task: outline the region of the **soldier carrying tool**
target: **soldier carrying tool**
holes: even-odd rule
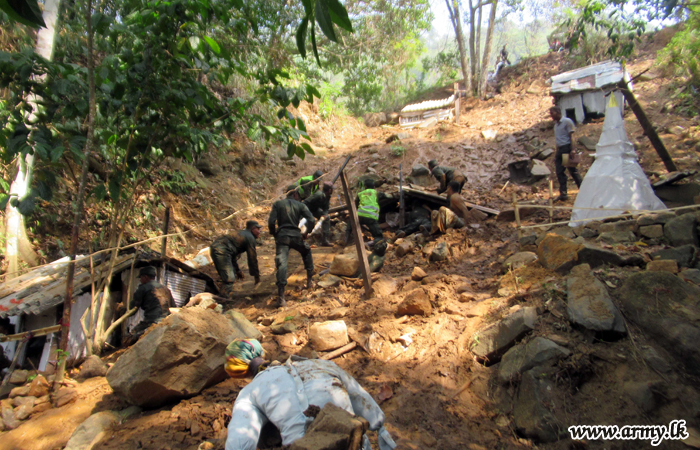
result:
[[[244,251],[247,255],[249,274],[255,278],[255,284],[260,283],[260,274],[258,266],[256,248],[256,240],[259,236],[262,228],[256,221],[251,220],[246,222],[246,230],[241,230],[231,235],[224,235],[217,238],[210,247],[211,258],[223,284],[222,293],[225,296],[230,296],[236,278],[244,279],[244,275],[238,265],[237,260]]]
[[[268,221],[270,233],[275,238],[276,250],[275,260],[277,284],[279,298],[278,307],[286,306],[285,289],[287,282],[287,269],[289,250],[291,248],[299,252],[303,260],[307,275],[307,288],[311,288],[314,269],[313,259],[310,247],[304,240],[306,236],[302,234],[299,225],[302,218],[306,220],[306,230],[314,229],[315,219],[306,205],[299,201],[299,195],[294,185],[289,185],[287,189],[287,198],[278,201],[273,204]]]

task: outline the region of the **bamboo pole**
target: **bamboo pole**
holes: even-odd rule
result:
[[[29,337],[35,337],[42,336],[60,331],[61,325],[56,325],[52,326],[34,330],[10,335],[0,336],[0,342],[7,342],[20,340]]]
[[[518,239],[520,239],[522,235],[520,216],[518,206],[516,193],[514,191],[512,197],[513,201],[513,205],[515,218],[516,219],[517,231]]]
[[[455,82],[454,84],[455,106],[455,123],[459,125],[461,111],[460,102],[459,82]]]
[[[553,203],[553,182],[550,178],[549,183],[549,210],[550,224],[553,223],[553,216],[554,212]]]
[[[320,357],[320,359],[325,360],[330,360],[349,352],[354,349],[357,345],[357,343],[353,341],[346,345],[338,349],[331,352]]]

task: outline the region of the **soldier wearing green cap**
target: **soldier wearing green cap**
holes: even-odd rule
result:
[[[159,322],[164,318],[170,314],[169,307],[176,307],[172,294],[169,289],[156,281],[156,269],[150,265],[139,269],[140,285],[134,293],[132,307],[141,308],[144,312],[144,319],[133,328],[131,335],[133,340],[137,339],[152,325]]]
[[[241,254],[246,253],[247,255],[249,274],[254,277],[256,285],[260,282],[260,275],[257,258],[256,247],[256,239],[259,237],[262,227],[257,221],[251,220],[246,222],[246,229],[238,231],[234,234],[221,236],[216,239],[210,247],[211,258],[223,284],[222,295],[229,296],[236,278],[244,279],[243,273],[239,267],[237,261]]]
[[[268,221],[270,232],[275,238],[276,248],[275,264],[276,268],[276,275],[279,298],[278,307],[286,306],[285,289],[287,282],[287,271],[288,257],[290,248],[299,252],[302,257],[307,274],[307,288],[311,287],[314,270],[313,259],[310,247],[304,240],[306,236],[303,236],[299,227],[302,218],[306,220],[306,230],[312,230],[315,224],[315,219],[307,206],[300,202],[296,186],[291,185],[286,188],[287,198],[274,202]]]
[[[318,191],[320,181],[320,177],[323,176],[323,172],[321,170],[317,170],[311,175],[302,177],[298,180],[296,184],[296,188],[299,194],[300,201],[307,198],[313,194]]]
[[[428,166],[433,176],[439,181],[440,185],[437,191],[438,195],[446,191],[448,186],[451,181],[457,181],[459,184],[459,189],[458,194],[461,193],[462,188],[468,178],[458,170],[450,167],[439,166],[437,160],[433,160],[429,161]]]

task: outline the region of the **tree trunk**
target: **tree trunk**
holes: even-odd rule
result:
[[[482,20],[483,16],[482,15],[484,3],[480,3],[478,7],[478,11],[476,25],[476,63],[476,71],[474,77],[476,80],[477,86],[475,90],[478,92],[479,87],[478,86],[480,78],[481,68],[480,60],[479,56],[482,54],[481,43]]]
[[[478,51],[476,47],[475,31],[476,23],[476,15],[477,7],[473,6],[472,0],[469,0],[469,8],[470,12],[469,17],[469,46],[470,60],[471,78],[475,81],[472,86],[472,91],[474,95],[476,93],[478,82],[478,78],[476,69],[476,65],[478,57]]]
[[[6,248],[5,254],[7,266],[8,279],[15,277],[20,265],[18,256],[31,265],[37,265],[37,256],[27,237],[24,218],[17,208],[12,205],[12,201],[8,201],[6,208],[5,242]],[[46,27],[39,30],[37,34],[36,53],[49,61],[52,61],[56,32],[56,26],[61,0],[46,0],[42,14]],[[19,155],[17,159],[18,165],[17,174],[10,187],[10,199],[22,199],[30,191],[32,179],[34,156],[28,154],[24,156]],[[34,96],[29,96],[27,101],[32,110],[27,123],[33,123],[32,116],[36,115],[40,99]]]
[[[87,137],[84,149],[83,164],[77,199],[73,205],[74,219],[72,231],[70,250],[70,261],[67,272],[66,287],[61,333],[60,349],[65,357],[61,360],[54,383],[59,383],[63,380],[67,356],[71,309],[73,301],[72,295],[73,289],[73,281],[75,270],[75,256],[77,252],[79,229],[83,214],[83,202],[85,195],[86,185],[89,163],[89,159],[92,149],[94,138],[94,126],[96,111],[93,42],[94,36],[91,23],[92,9],[92,0],[87,0],[85,14],[87,33],[87,68],[89,92],[89,111],[87,125]]]
[[[468,66],[469,62],[466,53],[464,38],[461,21],[461,15],[459,9],[459,4],[457,0],[445,0],[455,32],[460,59],[460,63],[465,84],[465,88],[468,93],[471,93],[472,89],[472,75]]]
[[[485,95],[486,87],[487,73],[488,71],[490,54],[491,50],[493,33],[495,27],[495,23],[498,0],[493,0],[491,4],[491,9],[489,17],[489,22],[485,44],[484,52],[482,62],[481,73],[479,83],[479,95],[482,99]]]

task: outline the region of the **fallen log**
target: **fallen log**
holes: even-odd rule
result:
[[[325,360],[330,360],[342,355],[354,349],[358,344],[354,341],[338,349],[324,355],[319,358]]]

